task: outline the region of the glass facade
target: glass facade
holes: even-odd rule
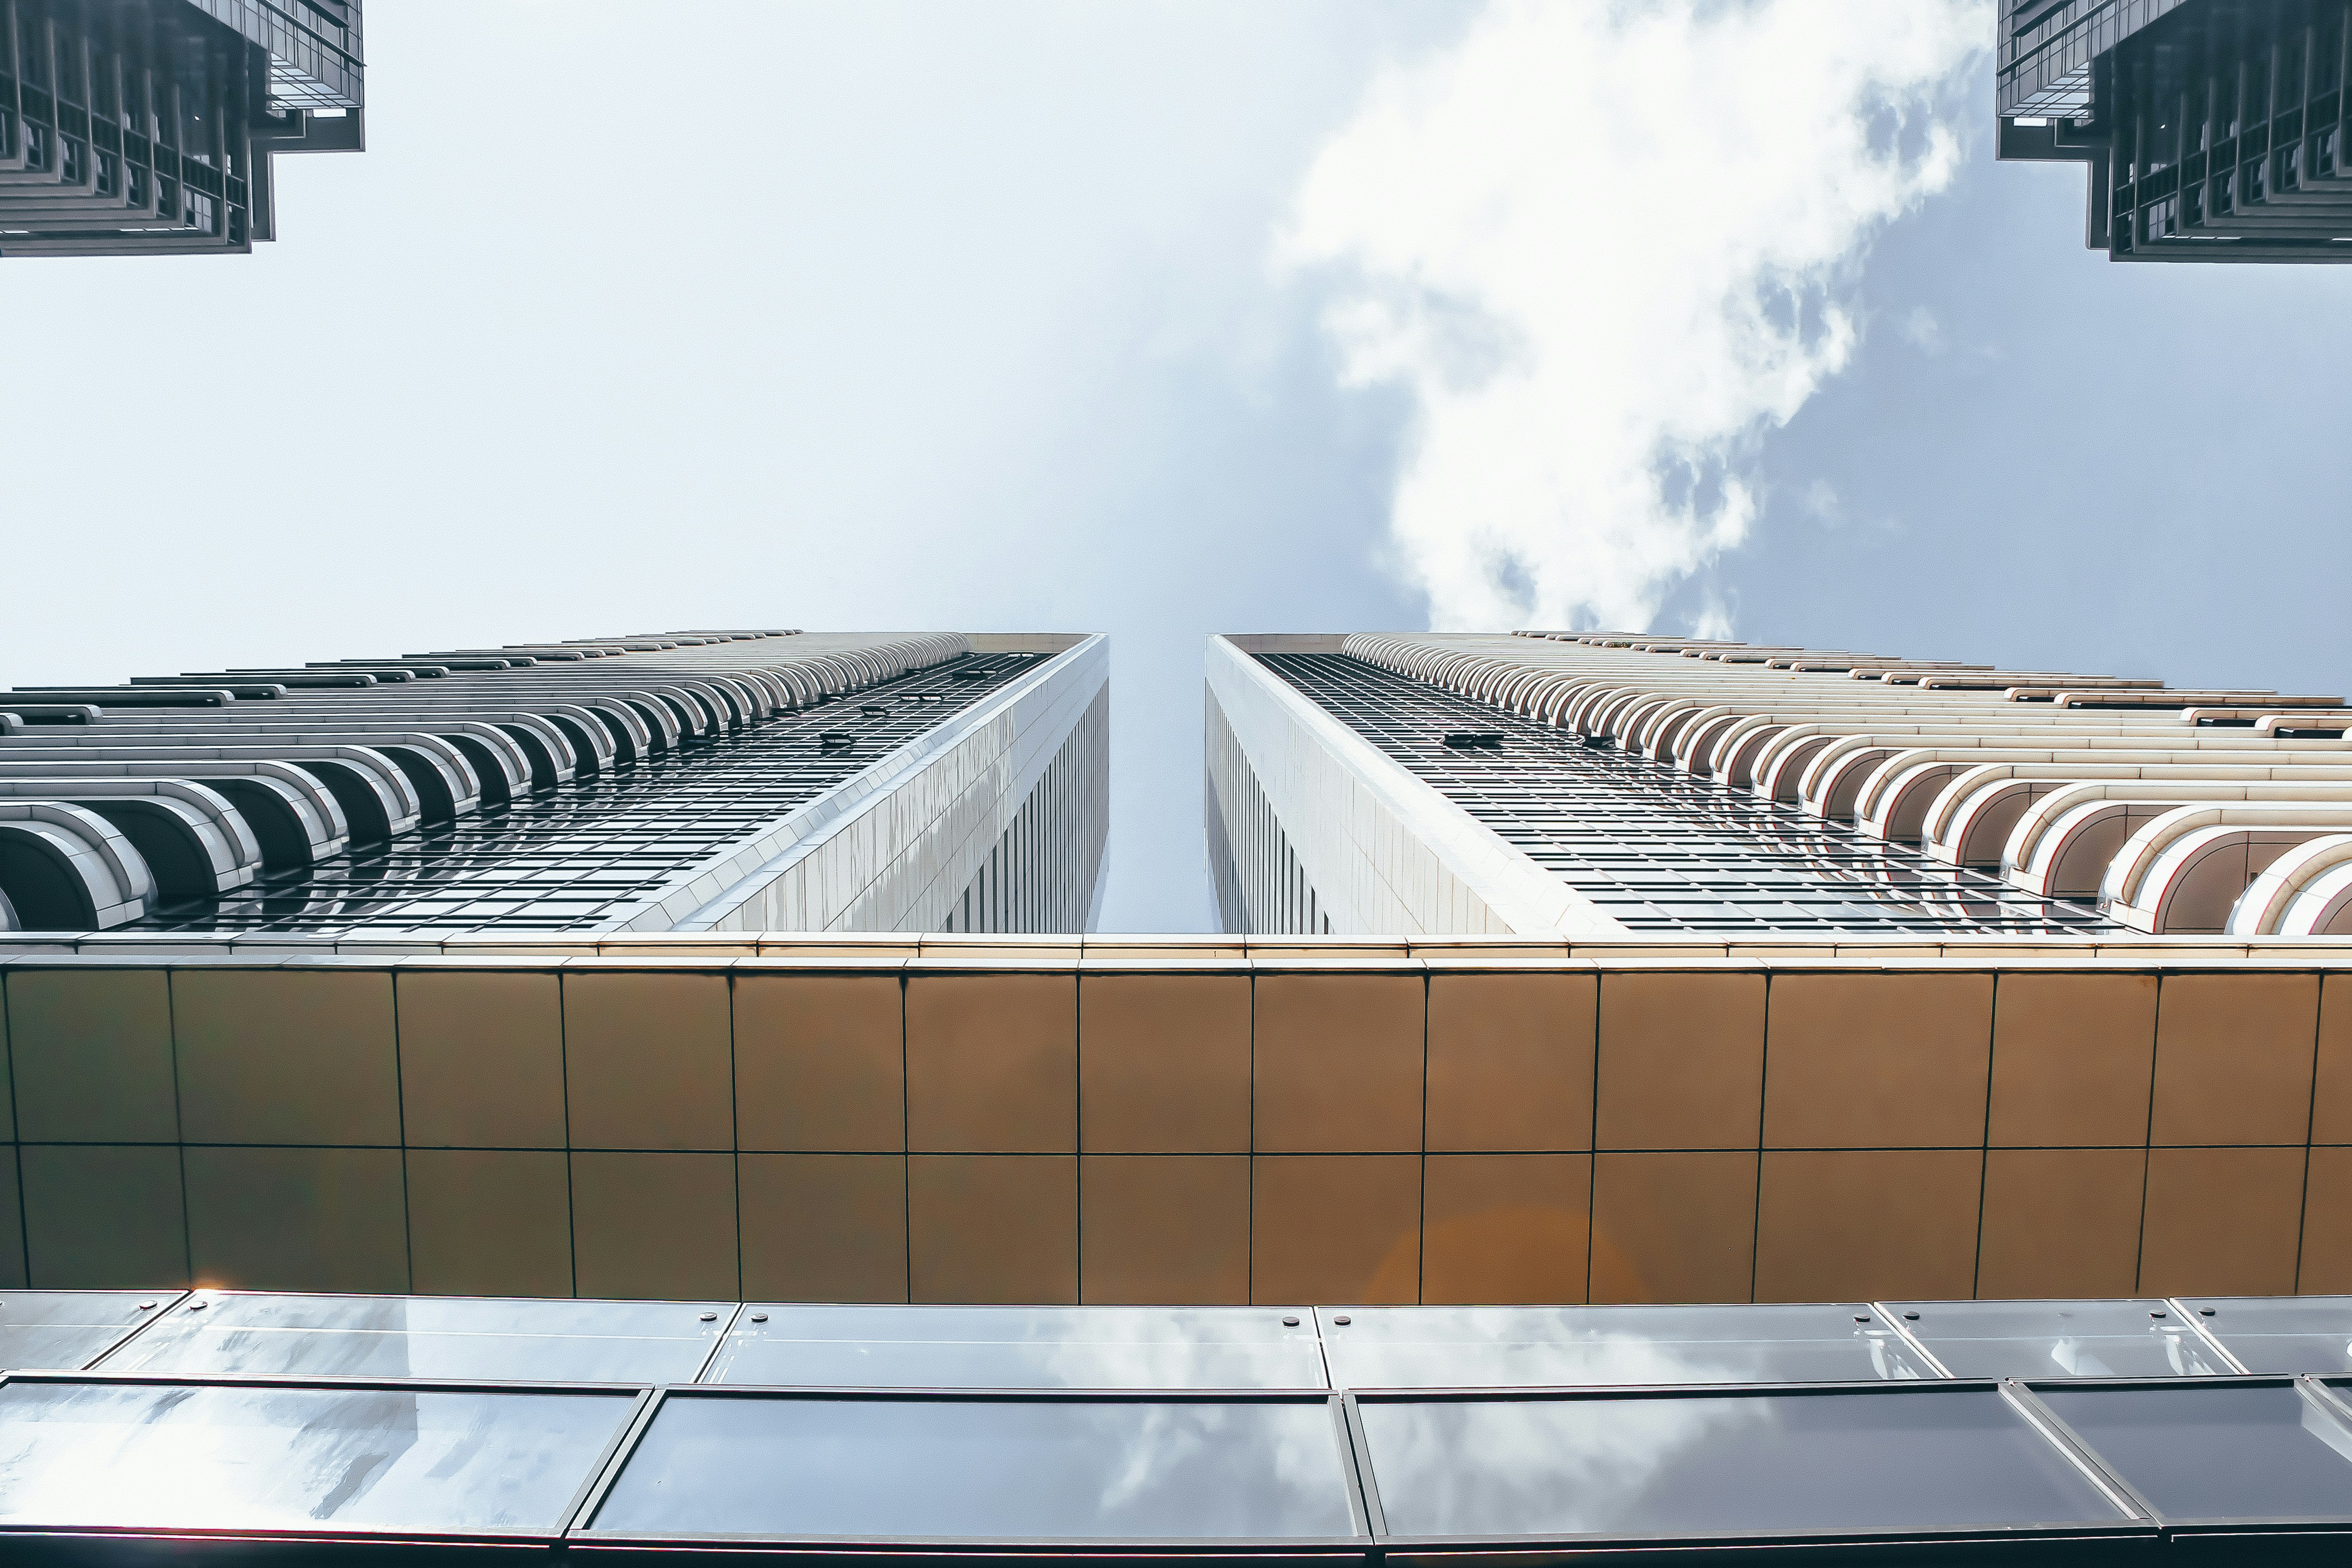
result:
[[[736,728],[721,724],[670,751],[487,805],[478,812],[349,851],[226,895],[158,910],[129,929],[159,932],[342,931],[360,926],[448,931],[499,931],[551,932],[593,929],[641,904],[649,895],[1008,684],[1034,665],[1032,655],[988,655],[899,677],[841,700]]]
[[[1303,695],[1633,931],[2005,934],[2095,933],[2117,929],[2082,904],[2030,896],[1995,876],[1938,862],[1911,847],[1869,837],[1788,803],[1729,791],[1647,758],[1585,743],[1580,736],[1340,654],[1260,653],[1258,660]]]
[[[391,1539],[717,1553],[760,1546],[939,1555],[1031,1548],[1079,1556],[1292,1552],[1357,1558],[1441,1548],[1837,1548],[1848,1562],[1909,1561],[1930,1542],[2068,1556],[2202,1541],[2235,1562],[2333,1550],[2352,1529],[2352,1410],[2331,1361],[2352,1329],[2352,1299],[1879,1303],[1688,1308],[1381,1309],[829,1308],[789,1304],[362,1298],[205,1291],[9,1301],[11,1324],[81,1317],[126,1340],[89,1371],[11,1371],[0,1384],[0,1533],[21,1557],[75,1557],[100,1536],[289,1538],[325,1552]],[[2247,1349],[2300,1334],[2315,1348],[2302,1375],[2246,1375],[2224,1344],[2240,1322]],[[2162,1377],[2105,1375],[2154,1343],[2169,1361]],[[2080,1376],[2043,1375],[2068,1338]],[[2184,1325],[2194,1346],[2162,1347]]]
[[[473,933],[848,928],[999,931],[1082,931],[1090,918],[1107,821],[1108,696],[1098,643],[1051,637],[977,653],[961,633],[881,636],[761,631],[694,632],[136,679],[126,685],[0,691],[0,930],[221,939],[270,934],[315,943],[361,935],[431,941]],[[1050,752],[1009,772],[971,755],[1049,742]],[[1093,678],[1091,699],[1068,724],[1055,694]],[[873,812],[876,796],[905,789],[914,817]],[[971,739],[982,707],[1012,725]],[[830,869],[850,855],[876,858],[862,872]]]
[[[354,150],[364,142],[361,0],[0,0],[0,256],[242,252],[274,236],[270,158],[276,152]]]
[[[2113,136],[2111,249],[2117,258],[2352,260],[2352,184],[2344,166],[2347,131],[2345,86],[2351,9],[2340,0],[2276,3],[2264,6],[2215,5],[2208,0],[2127,39],[2108,67],[2105,116]]]
[[[2085,162],[2090,167],[2089,244],[2124,260],[2340,262],[2352,259],[2352,184],[2347,184],[2347,47],[2352,47],[2352,8],[2342,0],[2003,0],[1997,95],[2003,157]]]

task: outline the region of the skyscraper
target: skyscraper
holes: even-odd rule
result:
[[[1999,155],[2007,160],[2084,162],[2088,167],[2087,246],[2119,260],[2330,262],[2352,260],[2352,176],[2347,171],[2347,48],[2352,43],[2344,0],[2001,0],[1998,58]]]
[[[1097,906],[1107,827],[1107,666],[1101,638],[691,632],[142,679],[125,686],[0,691],[0,928],[253,945],[664,931],[1083,931]]]
[[[0,0],[0,257],[131,255],[240,252],[276,236],[271,159],[278,153],[361,150],[365,144],[361,0]]]
[[[268,817],[239,767],[285,786],[283,819],[390,832],[400,777],[453,828],[466,769],[506,781],[486,820],[646,781],[562,837],[444,863],[475,902],[428,912],[425,860],[376,913],[357,879],[260,866],[317,924],[235,923],[236,889],[104,930],[1,935],[0,1539],[26,1561],[287,1548],[318,1562],[464,1542],[517,1559],[585,1552],[1099,1562],[1649,1552],[1894,1564],[1935,1555],[2311,1561],[2352,1531],[2352,967],[2341,939],[2147,934],[2071,883],[2030,889],[1975,862],[2045,804],[2095,862],[2185,804],[2324,805],[2347,711],[2329,700],[1654,637],[1224,637],[1210,649],[1210,842],[1233,934],[1135,938],[1016,929],[1069,828],[1049,809],[1026,838],[993,830],[988,804],[1037,800],[1058,757],[1099,779],[1101,639],[697,633],[442,653],[8,695],[17,742],[87,733],[115,773],[47,761],[31,802],[97,821],[151,792],[172,814],[114,829],[131,850]],[[774,929],[793,849],[713,858],[700,816],[870,800],[876,836],[803,878],[809,907],[839,908],[900,842],[959,876],[994,831],[1003,873],[886,931]],[[742,921],[634,919],[680,873]]]
[[[2352,933],[2352,714],[2336,697],[2169,689],[2152,679],[2001,669],[1871,654],[1658,637],[1523,635],[1216,638],[1209,660],[1209,838],[1227,930],[1347,934],[1387,931],[2085,940],[2135,933],[2263,939]]]

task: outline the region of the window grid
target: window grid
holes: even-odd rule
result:
[[[1260,661],[1312,701],[1634,931],[1921,934],[2045,934],[2113,931],[2120,928],[2081,903],[2034,897],[1980,872],[1943,865],[1908,847],[1874,839],[1785,804],[1721,788],[1647,759],[1583,743],[1580,737],[1340,655],[1265,654]],[[1468,731],[1501,733],[1500,749],[1448,747],[1446,734]]]
[[[150,932],[326,931],[362,925],[405,930],[572,931],[603,925],[726,848],[801,806],[1028,670],[1033,655],[978,656],[922,670],[704,742],[484,809],[457,821],[329,858],[303,871],[263,879],[231,895],[168,907],[120,930]],[[822,736],[851,736],[850,744],[826,746]]]

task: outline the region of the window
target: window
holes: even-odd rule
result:
[[[2035,1384],[2034,1394],[2160,1512],[2172,1519],[2342,1515],[2352,1498],[2352,1434],[2320,1397],[2284,1379],[2217,1381],[2152,1385]]]
[[[1324,1318],[1324,1349],[1336,1384],[1345,1387],[1393,1388],[1661,1384],[1717,1383],[1919,1381],[1937,1374],[1867,1303],[1813,1305],[1519,1307],[1464,1309],[1443,1307],[1349,1308],[1346,1324]]]
[[[1962,1378],[2227,1375],[2236,1371],[2199,1328],[2199,1321],[2161,1300],[2113,1300],[1889,1302],[1890,1310],[1901,1312],[1910,1332],[1955,1375]]]
[[[699,1391],[670,1393],[596,1510],[588,1534],[665,1538],[730,1535],[878,1542],[937,1539],[1038,1541],[1344,1539],[1360,1535],[1331,1398],[908,1396],[904,1398]]]
[[[658,1383],[693,1380],[714,1348],[732,1303],[656,1301],[547,1300],[257,1294],[200,1290],[111,1357],[103,1370],[185,1375],[310,1375],[530,1381]]]
[[[1828,1534],[2122,1523],[2129,1517],[1995,1387],[1915,1383],[1874,1389],[1501,1397],[1363,1396],[1357,1402],[1388,1530],[1397,1536],[1611,1535],[1652,1538],[1717,1533]]]
[[[0,1521],[28,1526],[549,1532],[562,1527],[568,1505],[639,1403],[635,1392],[514,1392],[450,1388],[148,1384],[56,1377],[14,1378],[0,1390]],[[140,1483],[92,1486],[92,1477],[111,1475]]]
[[[1073,1388],[1320,1389],[1327,1379],[1314,1326],[1300,1322],[1301,1313],[1266,1308],[1097,1308],[848,1306],[755,1303],[739,1320],[706,1377],[713,1384],[955,1388]]]

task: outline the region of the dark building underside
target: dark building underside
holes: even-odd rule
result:
[[[2011,160],[2082,162],[2089,167],[2088,246],[2119,260],[2352,262],[2352,174],[2345,164],[2352,132],[2345,85],[2352,67],[2352,5],[2344,0],[2003,0],[1998,79],[2000,157]]]
[[[275,153],[358,150],[363,143],[359,0],[0,0],[0,257],[240,253],[274,236],[270,159]]]

